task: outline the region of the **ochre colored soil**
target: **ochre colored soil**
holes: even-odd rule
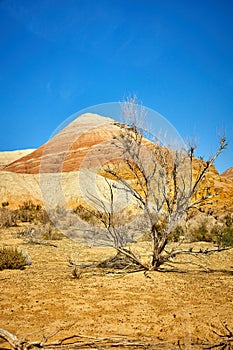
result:
[[[114,251],[109,248],[94,248],[82,247],[75,242],[65,238],[59,241],[52,241],[57,247],[27,244],[23,240],[16,237],[14,233],[18,229],[0,230],[0,244],[17,245],[28,252],[32,260],[32,265],[23,270],[8,270],[0,271],[0,327],[12,332],[21,338],[29,334],[28,338],[32,340],[39,340],[59,329],[65,328],[52,339],[58,339],[75,334],[96,337],[105,337],[124,336],[131,338],[151,337],[156,341],[180,341],[187,350],[196,339],[215,341],[216,337],[212,329],[225,333],[221,322],[226,322],[230,328],[233,324],[233,276],[232,272],[233,258],[233,251],[227,251],[211,255],[205,262],[213,268],[229,271],[211,273],[197,272],[197,268],[186,273],[176,272],[150,272],[148,278],[141,272],[126,274],[118,274],[108,273],[102,269],[86,269],[82,271],[80,278],[72,278],[72,268],[68,266],[68,257],[80,263],[86,261],[102,260],[114,255]]]

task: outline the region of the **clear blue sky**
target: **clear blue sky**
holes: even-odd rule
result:
[[[177,129],[184,139],[195,135],[199,142],[199,153],[205,156],[214,151],[218,134],[225,130],[230,145],[227,151],[218,159],[216,166],[220,172],[233,165],[233,0],[50,0],[0,0],[0,151],[37,147],[46,141],[58,125],[72,114],[88,106],[106,102],[116,102],[131,94],[136,94],[144,105],[157,111],[167,118]]]

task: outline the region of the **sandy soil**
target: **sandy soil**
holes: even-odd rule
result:
[[[209,258],[205,261],[208,265],[217,269],[227,269],[228,273],[218,272],[210,273],[191,271],[187,273],[169,272],[156,272],[150,273],[148,278],[141,272],[122,275],[118,275],[98,269],[87,269],[82,272],[80,278],[76,279],[72,277],[72,270],[68,265],[68,257],[79,262],[101,260],[113,255],[114,251],[109,248],[94,248],[82,247],[75,242],[66,238],[53,242],[57,247],[27,244],[21,239],[17,238],[14,233],[18,229],[0,230],[0,244],[17,245],[30,254],[32,261],[32,265],[21,271],[17,270],[8,270],[0,271],[0,327],[8,330],[20,337],[33,333],[29,338],[34,340],[38,340],[62,327],[66,328],[54,337],[57,338],[74,334],[99,337],[125,336],[131,338],[151,337],[156,341],[164,341],[168,340],[176,342],[179,338],[186,349],[190,348],[192,342],[198,339],[215,339],[213,328],[223,333],[221,322],[226,322],[229,326],[233,325],[233,276],[232,272],[233,258],[233,251],[223,252]]]

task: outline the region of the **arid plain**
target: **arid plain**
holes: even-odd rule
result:
[[[30,257],[31,264],[22,270],[0,270],[0,326],[16,335],[21,339],[40,340],[55,334],[51,339],[59,339],[75,335],[81,339],[92,339],[122,337],[122,339],[143,339],[167,349],[177,348],[190,349],[194,346],[198,349],[205,342],[218,342],[219,336],[215,333],[224,334],[226,325],[232,329],[233,321],[233,250],[228,250],[205,256],[199,261],[199,266],[190,265],[191,260],[174,270],[172,266],[166,266],[160,271],[144,273],[143,271],[130,273],[126,271],[101,268],[79,268],[74,274],[74,265],[70,265],[70,261],[80,264],[92,264],[114,256],[115,249],[107,247],[92,247],[63,236],[55,240],[46,239],[37,244],[21,233],[32,224],[18,222],[18,227],[0,228],[0,246],[16,247]],[[26,200],[31,199],[36,202],[41,202],[39,188],[38,171],[43,147],[36,150],[21,151],[17,153],[2,153],[0,159],[0,179],[2,203],[9,202],[9,206],[15,209]],[[72,177],[77,169],[71,168],[72,164],[80,165],[80,159],[86,156],[88,149],[95,149],[98,138],[104,146],[109,137],[110,129],[108,124],[101,127],[101,131],[97,128],[92,136],[83,134],[82,142],[89,142],[81,149],[79,144],[73,144],[70,154],[65,158],[63,171],[69,183],[66,188],[71,205],[75,195],[80,195],[79,189],[75,194]],[[211,186],[219,187],[218,204],[219,215],[223,215],[227,207],[231,213],[233,188],[232,169],[220,176],[214,167],[211,172]],[[205,249],[215,247],[214,242],[185,242],[186,248]],[[139,241],[136,248],[140,252],[147,251],[147,242]],[[89,161],[95,159],[94,155],[90,153]],[[0,343],[0,347],[7,347],[6,343]],[[67,141],[65,132],[63,142]],[[76,164],[71,158],[76,158]],[[52,166],[56,167],[56,161]]]

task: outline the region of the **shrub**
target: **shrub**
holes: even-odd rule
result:
[[[26,201],[21,205],[20,205],[17,211],[18,217],[19,220],[23,222],[31,222],[34,220],[35,216],[36,206],[33,202],[29,200],[30,201]]]
[[[15,211],[4,207],[5,208],[0,208],[0,227],[9,228],[7,227],[17,226],[17,215]]]
[[[61,240],[64,236],[63,233],[62,233],[58,231],[54,231],[53,229],[49,228],[49,229],[45,231],[42,235],[42,238],[49,241],[51,240],[52,241],[57,241]]]
[[[84,206],[80,205],[79,205],[72,211],[76,214],[84,221],[92,225],[100,225],[101,219],[104,219],[104,214],[106,217],[106,214],[104,213],[98,212],[98,211],[86,208]]]
[[[233,217],[229,214],[227,214],[224,218],[224,220],[226,227],[233,227]]]
[[[184,229],[181,227],[183,226],[177,225],[175,229],[173,230],[175,231],[172,231],[169,237],[169,240],[173,242],[178,242],[181,238],[181,236],[184,236]]]
[[[39,208],[38,211],[40,208],[40,206],[35,205],[31,200],[27,200],[29,201],[26,201],[21,205],[19,207],[20,210],[28,210],[33,211],[37,209],[38,208]]]
[[[0,249],[0,270],[7,269],[24,269],[25,266],[29,264],[27,260],[27,257],[23,255],[23,253],[16,248],[8,247],[3,247],[1,248]]]
[[[73,210],[75,214],[76,214],[83,220],[87,222],[89,222],[93,220],[93,216],[94,216],[92,212],[88,210],[84,207],[81,205],[79,205]]]
[[[49,226],[45,227],[45,230],[42,234],[42,238],[45,240],[60,240],[65,236],[62,233],[56,230],[55,229],[52,225],[47,225]]]
[[[42,209],[41,205],[37,204],[34,204],[30,199],[29,201],[25,201],[22,205],[20,205],[17,211],[17,216],[19,221],[20,220],[22,222],[36,222],[36,223],[40,222],[44,224],[49,222],[50,221],[47,213],[44,209]]]
[[[191,239],[193,242],[198,241],[203,241],[210,242],[214,241],[214,237],[213,236],[209,231],[207,227],[207,225],[205,221],[202,221],[197,228],[193,229],[191,233]]]
[[[226,227],[219,230],[218,231],[216,235],[216,243],[221,247],[233,247],[233,226],[226,226]]]

